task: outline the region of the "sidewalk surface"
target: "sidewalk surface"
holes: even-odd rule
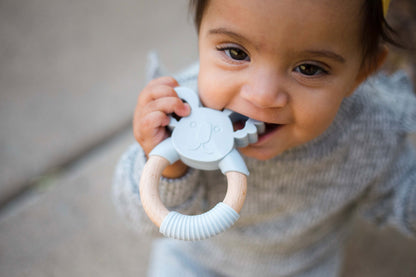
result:
[[[131,134],[130,121],[138,93],[145,83],[146,54],[153,49],[157,50],[168,69],[174,72],[196,60],[196,36],[186,9],[188,1],[78,0],[74,1],[54,0],[1,0],[0,5],[0,242],[0,277],[40,276],[145,276],[150,242],[133,232],[118,215],[111,201],[111,184],[114,167],[121,154],[134,140]],[[416,243],[389,229],[377,230],[371,225],[357,220],[352,237],[348,245],[344,276],[416,276]]]

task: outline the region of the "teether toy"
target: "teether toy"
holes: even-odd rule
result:
[[[169,126],[172,130],[172,135],[154,148],[149,155],[149,159],[144,167],[140,181],[140,192],[142,204],[145,211],[154,224],[158,226],[161,233],[168,237],[185,240],[198,240],[205,239],[218,234],[232,226],[239,217],[239,213],[245,200],[247,186],[246,178],[249,173],[243,159],[234,147],[244,147],[251,143],[255,143],[258,138],[258,133],[264,132],[264,123],[238,115],[229,110],[220,111],[202,107],[197,94],[188,88],[178,87],[174,89],[180,98],[188,103],[192,109],[189,116],[181,118],[179,121],[172,117]],[[159,181],[164,168],[180,159],[188,166],[203,170],[211,170],[220,169],[226,175],[228,184],[227,191],[224,200],[209,211],[200,215],[183,215],[177,212],[168,210],[161,201],[158,189]],[[244,128],[234,132],[232,120],[236,118],[246,120]]]

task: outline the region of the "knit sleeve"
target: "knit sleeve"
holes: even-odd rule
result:
[[[391,157],[390,162],[386,165],[383,173],[376,177],[365,198],[363,208],[365,217],[380,226],[388,224],[398,229],[405,234],[416,238],[416,153],[415,146],[409,140],[407,136],[400,136],[395,140],[391,139],[391,144],[396,146],[385,153]]]
[[[139,181],[146,159],[144,152],[139,144],[134,144],[123,155],[117,165],[113,181],[113,200],[118,210],[131,224],[133,228],[141,233],[156,233],[157,229],[146,215],[141,204],[139,189]],[[177,179],[171,179],[161,178],[159,189],[161,200],[169,210],[173,210],[188,214],[200,213],[201,209],[202,197],[204,193],[204,186],[199,186],[197,182],[199,175],[199,171],[191,168],[190,167],[186,175]]]
[[[371,93],[367,93],[367,97],[371,97],[373,105],[367,107],[371,112],[372,120],[366,131],[375,133],[372,139],[377,146],[373,147],[384,153],[383,157],[378,157],[379,163],[383,164],[383,168],[373,181],[367,194],[364,207],[366,217],[380,225],[387,224],[393,225],[406,234],[416,237],[416,155],[415,144],[410,141],[409,134],[416,132],[416,99],[411,83],[406,75],[402,72],[398,72],[391,76],[379,75],[370,82]]]
[[[393,203],[393,218],[392,223],[397,226],[398,226],[400,230],[407,234],[411,235],[416,238],[416,159],[413,159],[412,164],[408,168],[406,173],[404,174],[403,179],[399,185]]]
[[[390,76],[379,74],[372,78],[369,83],[374,88],[372,97],[377,98],[378,100],[377,104],[384,109],[377,115],[379,120],[381,119],[387,123],[393,132],[396,132],[401,134],[416,133],[416,97],[413,85],[406,73],[402,71],[399,71]]]

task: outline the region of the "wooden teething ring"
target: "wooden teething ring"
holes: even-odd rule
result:
[[[143,207],[146,213],[154,224],[159,227],[170,212],[161,201],[159,194],[159,183],[161,175],[164,169],[170,164],[168,160],[160,156],[150,156],[148,161],[144,166],[140,182],[140,194]],[[245,201],[247,188],[247,176],[241,173],[233,171],[230,171],[225,174],[227,178],[228,185],[227,186],[227,192],[223,201],[223,203],[229,206],[237,213],[239,213]]]
[[[248,170],[243,159],[235,147],[244,147],[257,141],[257,133],[264,129],[264,123],[258,122],[240,115],[247,122],[242,130],[234,131],[231,118],[233,112],[228,110],[220,111],[207,108],[202,106],[196,93],[189,89],[183,87],[179,87],[174,89],[180,98],[187,102],[191,107],[191,112],[188,116],[178,120],[172,117],[168,127],[172,130],[172,135],[157,145],[149,154],[149,159],[145,165],[142,172],[139,186],[142,205],[146,213],[162,234],[168,237],[185,240],[196,240],[205,239],[218,234],[229,228],[238,220],[246,195]],[[201,170],[214,170],[219,169],[227,178],[228,186],[224,200],[208,211],[199,215],[184,215],[174,211],[169,211],[162,202],[159,195],[159,183],[163,170],[170,164],[180,159],[188,166]]]

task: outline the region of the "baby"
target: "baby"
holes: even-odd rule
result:
[[[387,54],[386,42],[395,43],[390,37],[383,13],[387,10],[388,1],[374,0],[217,0],[192,1],[199,40],[199,65],[175,77],[162,77],[152,80],[140,94],[134,116],[133,129],[137,142],[123,156],[117,168],[114,184],[115,201],[137,230],[144,233],[157,231],[141,207],[138,182],[149,152],[170,135],[166,128],[171,112],[181,117],[189,115],[190,107],[179,99],[173,88],[180,85],[197,90],[203,106],[218,110],[228,109],[265,123],[266,129],[256,143],[240,149],[250,172],[246,202],[235,225],[224,233],[210,239],[191,243],[166,239],[158,239],[154,244],[149,276],[339,276],[342,263],[343,246],[353,217],[359,212],[378,224],[391,224],[409,236],[416,236],[416,154],[406,135],[416,131],[416,101],[406,77],[399,74],[389,77],[374,74],[384,62]],[[201,171],[189,168],[180,161],[165,168],[160,184],[162,202],[170,209],[189,214],[201,214],[221,201],[225,195],[226,181],[220,171]]]

